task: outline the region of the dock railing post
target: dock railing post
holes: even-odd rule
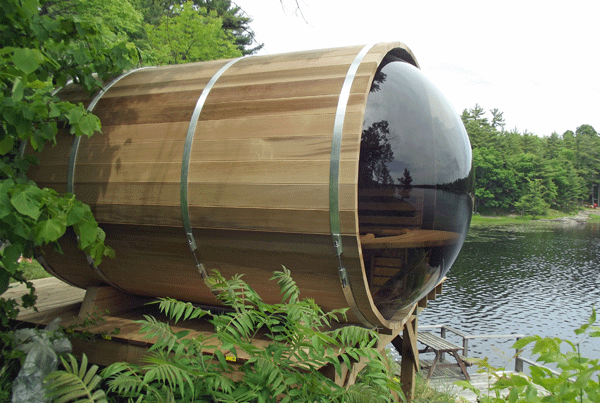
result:
[[[523,362],[520,357],[520,350],[518,349],[516,349],[515,358],[515,372],[523,372]],[[516,337],[516,341],[520,340],[521,337]]]

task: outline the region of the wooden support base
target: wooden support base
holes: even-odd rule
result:
[[[403,330],[401,339],[398,337],[391,342],[401,354],[402,356],[401,363],[401,373],[400,375],[403,391],[408,402],[412,401],[414,395],[415,381],[416,374],[419,370],[419,354],[417,346],[417,341],[418,321],[417,316],[412,316],[410,320],[406,323]]]
[[[78,314],[80,319],[95,315],[113,315],[117,313],[122,312],[139,307],[153,300],[153,299],[138,297],[129,295],[109,286],[99,286],[97,287],[90,287],[87,289]]]
[[[151,300],[127,295],[111,287],[90,287],[86,292],[63,283],[56,279],[51,278],[34,281],[38,296],[38,311],[27,310],[20,313],[17,320],[35,325],[44,325],[57,317],[62,317],[64,326],[77,325],[84,319],[95,314],[103,315],[103,321],[85,328],[88,332],[99,336],[92,340],[72,338],[74,354],[79,355],[85,352],[91,362],[102,365],[107,365],[117,361],[140,362],[152,343],[140,335],[137,321],[148,311],[152,314],[158,314],[156,307],[139,308]],[[417,346],[418,327],[417,314],[423,309],[416,304],[397,313],[393,319],[396,326],[385,333],[380,333],[376,348],[383,353],[386,346],[391,342],[402,355],[400,379],[404,393],[409,402],[413,398],[416,373],[419,369],[419,358]],[[320,371],[341,386],[346,387],[353,384],[366,362],[352,362],[349,369],[342,363],[342,374],[336,374],[334,366],[324,366]],[[194,334],[209,334],[213,325],[200,321],[185,328],[181,324],[174,325],[174,330],[189,330]],[[28,291],[23,287],[16,287],[8,290],[4,296],[17,299]],[[426,297],[430,299],[441,292],[441,284]],[[119,334],[104,338],[99,335],[108,334],[116,328],[120,329]],[[267,345],[271,340],[256,340],[255,342]],[[248,358],[239,356],[240,362]]]

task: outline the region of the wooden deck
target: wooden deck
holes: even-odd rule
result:
[[[139,332],[140,326],[136,321],[142,319],[144,315],[152,315],[159,319],[166,319],[154,306],[142,305],[149,300],[139,299],[138,308],[126,309],[132,306],[130,297],[120,299],[116,298],[116,303],[122,303],[121,308],[126,310],[114,309],[115,313],[111,313],[104,315],[88,315],[80,315],[86,293],[86,291],[69,285],[53,277],[33,281],[38,299],[36,305],[37,311],[31,309],[21,310],[17,319],[19,326],[45,326],[57,317],[61,319],[61,326],[73,328],[79,333],[85,333],[92,337],[70,337],[73,345],[73,353],[78,356],[85,352],[90,362],[105,366],[117,361],[139,362],[152,344],[151,340],[143,339]],[[184,326],[170,325],[175,331],[187,329],[192,331],[192,335],[210,332],[212,327],[206,322],[198,321],[189,322]],[[12,286],[3,294],[3,298],[13,298],[18,299],[27,292],[23,285]],[[86,312],[93,312],[92,308],[88,307]],[[86,321],[92,323],[85,326]],[[261,342],[267,343],[268,339]],[[239,357],[243,359],[248,357]]]
[[[465,380],[460,370],[447,370],[435,374],[429,381],[429,385],[437,391],[444,392],[457,397],[457,402],[477,402],[477,397],[475,393],[470,390],[455,385],[456,382]],[[496,396],[491,391],[490,393],[489,388],[496,378],[492,375],[487,373],[475,373],[470,376],[471,377],[470,381],[472,385],[481,391],[481,396]],[[496,374],[498,375],[515,373],[512,371],[504,371]]]

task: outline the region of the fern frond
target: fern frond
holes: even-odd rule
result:
[[[192,303],[179,301],[171,298],[159,298],[159,309],[168,317],[177,323],[180,320],[188,320],[200,318],[210,313],[209,312],[200,308],[196,307]]]
[[[143,390],[149,386],[144,384],[140,369],[137,365],[133,365],[128,363],[119,362],[110,365],[101,373],[105,379],[108,379],[109,391],[118,393],[123,396],[140,396]]]
[[[259,311],[253,310],[241,310],[231,313],[223,314],[211,321],[215,326],[220,334],[227,334],[231,336],[239,342],[241,341],[248,342],[252,340],[256,333],[265,322],[265,315]]]
[[[289,270],[284,266],[282,266],[282,271],[275,271],[271,279],[269,280],[277,280],[277,283],[280,289],[280,294],[282,294],[282,302],[288,301],[289,305],[298,302],[300,292],[296,282],[292,279],[290,270]]]
[[[84,354],[80,365],[78,365],[76,358],[69,354],[69,362],[62,357],[61,358],[65,370],[52,372],[46,378],[49,395],[54,398],[54,403],[81,402],[87,402],[91,403],[95,402],[102,403],[106,403],[107,399],[104,391],[100,389],[95,390],[102,379],[97,373],[99,367],[95,364],[88,368],[88,363],[86,355]]]
[[[162,353],[156,353],[143,359],[150,364],[144,367],[144,383],[149,384],[156,382],[167,385],[170,390],[178,389],[182,397],[186,396],[186,385],[191,391],[191,395],[194,396],[194,378],[201,376],[201,373],[182,362],[176,360],[168,354]]]
[[[361,383],[357,384],[354,384],[350,386],[345,390],[342,389],[341,397],[340,401],[350,403],[367,403],[382,402],[386,401],[382,397],[377,390],[366,384]]]
[[[217,270],[213,270],[207,280],[207,284],[211,285],[211,289],[217,293],[217,298],[221,300],[224,305],[234,308],[237,311],[252,309],[262,302],[262,299],[257,292],[252,289],[246,282],[242,280],[242,274],[235,274],[230,280],[225,280]]]
[[[333,336],[340,341],[342,345],[347,346],[373,347],[377,340],[377,334],[372,330],[356,326],[346,326],[337,329],[333,332]]]
[[[152,339],[156,338],[156,340],[149,350],[151,351],[165,349],[170,352],[174,349],[177,344],[179,339],[178,335],[174,333],[168,323],[161,322],[152,316],[144,315],[144,320],[137,321],[140,325],[140,332],[144,339]]]

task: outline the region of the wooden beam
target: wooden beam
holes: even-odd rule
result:
[[[436,294],[436,289],[435,287],[432,291],[431,290],[427,296],[427,300],[435,300],[436,298],[437,292]]]
[[[435,289],[436,294],[438,294],[438,295],[443,293],[443,284],[446,278],[445,278],[439,283],[438,283]]]
[[[415,315],[412,320],[408,321],[404,327],[401,345],[401,352],[402,356],[401,365],[401,381],[404,394],[408,402],[412,401],[414,394],[416,372],[419,370],[419,355],[417,345],[417,334],[418,320]]]
[[[151,299],[133,296],[124,293],[110,286],[98,286],[96,287],[89,287],[86,291],[78,316],[79,318],[84,319],[88,316],[95,314],[113,314],[126,311],[135,308],[139,307],[153,300]]]

